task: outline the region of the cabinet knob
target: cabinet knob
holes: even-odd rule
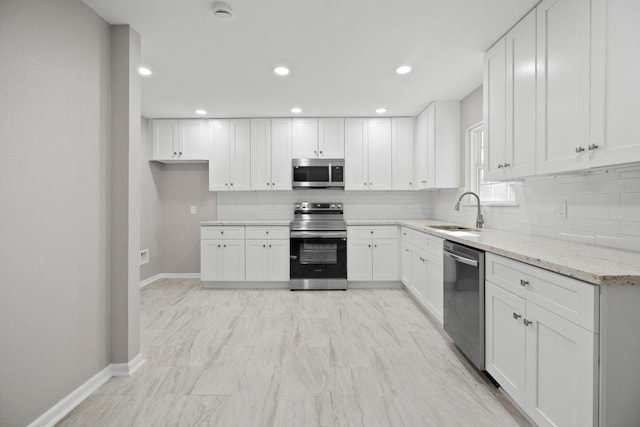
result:
[[[595,144],[591,144],[588,146],[588,150],[594,150],[598,149],[598,145]]]
[[[412,182],[409,182],[410,187],[412,184],[413,186]]]
[[[176,155],[177,155],[177,152],[174,151],[173,154]]]
[[[322,149],[321,151],[320,149],[319,154],[322,155],[323,153]]]
[[[314,154],[317,154],[317,150],[314,150]]]
[[[372,186],[374,184],[371,182],[369,182],[369,186]]]
[[[217,247],[220,248],[221,246],[222,245],[218,244]]]
[[[367,186],[368,185],[365,181],[364,184],[364,186]]]
[[[179,155],[182,155],[184,153],[180,152],[179,151]]]
[[[377,244],[374,244],[374,248],[377,248]]]
[[[528,326],[532,324],[534,322],[527,320],[526,318],[522,320],[524,321],[523,322],[525,326]]]
[[[271,183],[267,182],[266,185],[269,186],[270,184]]]
[[[529,285],[529,281],[522,279],[520,281],[520,285],[524,287],[528,285]]]
[[[522,316],[514,312],[513,314],[513,318],[517,320],[522,317]]]
[[[371,229],[370,234],[374,234],[374,231],[372,230]]]
[[[268,247],[271,248],[272,246],[273,245],[269,244]]]
[[[263,244],[262,247],[265,248],[266,246],[267,245]]]
[[[235,184],[231,183],[229,184],[232,186]]]
[[[497,167],[499,169],[503,168],[505,166],[502,164],[498,164]]]
[[[227,246],[228,245],[224,244],[223,247],[226,248]]]
[[[585,148],[581,146],[579,146],[575,148],[575,152],[577,153],[581,153],[581,152],[585,151]]]
[[[369,244],[368,247],[371,248],[371,244]]]
[[[274,186],[275,186],[275,182],[272,182],[271,185]]]
[[[267,236],[269,233],[269,231],[266,231]]]
[[[506,162],[503,164],[503,168],[504,166],[505,168],[510,166],[510,164]]]

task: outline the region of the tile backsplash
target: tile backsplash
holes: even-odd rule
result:
[[[532,178],[516,184],[516,196],[518,205],[514,207],[483,207],[486,227],[568,240],[593,245],[640,251],[640,166],[597,171],[577,175]],[[438,190],[432,193],[432,218],[441,220],[469,225],[475,225],[476,207],[469,205],[462,206],[460,211],[455,211],[453,207],[462,190]]]
[[[410,191],[353,191],[331,190],[296,190],[294,191],[234,192],[219,192],[217,196],[217,218],[221,220],[241,219],[245,220],[276,219],[291,219],[293,215],[293,203],[302,201],[317,202],[340,202],[344,204],[345,219],[394,219],[427,218],[432,216],[430,199],[432,195],[428,192]]]

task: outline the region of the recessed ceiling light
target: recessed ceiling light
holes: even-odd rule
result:
[[[145,67],[139,67],[139,74],[142,76],[149,76],[152,74],[151,70]]]
[[[199,115],[206,115],[207,113],[208,112],[202,109],[198,109],[194,111],[196,112],[195,113]]]
[[[279,67],[274,68],[274,73],[278,74],[276,75],[284,76],[288,75],[290,72],[290,71],[287,67],[281,66],[277,66]]]
[[[375,110],[376,113],[381,114],[385,113],[387,111],[386,108],[379,108]]]
[[[215,17],[224,20],[228,20],[232,18],[232,10],[231,6],[227,3],[223,1],[215,1],[212,5]]]
[[[301,108],[295,107],[291,109],[291,112],[295,114],[298,114],[302,112]]]
[[[409,66],[405,65],[401,66],[400,65],[397,69],[396,67],[396,73],[401,74],[406,74],[408,73],[413,69]]]

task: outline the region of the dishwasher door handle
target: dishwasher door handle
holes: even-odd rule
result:
[[[478,265],[478,261],[460,256],[452,253],[446,250],[443,250],[443,254],[446,256],[450,257],[457,261],[470,266],[477,267]]]

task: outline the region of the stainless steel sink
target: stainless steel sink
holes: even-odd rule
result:
[[[439,230],[446,231],[480,231],[479,229],[462,226],[452,225],[435,225],[429,227],[432,228]]]

